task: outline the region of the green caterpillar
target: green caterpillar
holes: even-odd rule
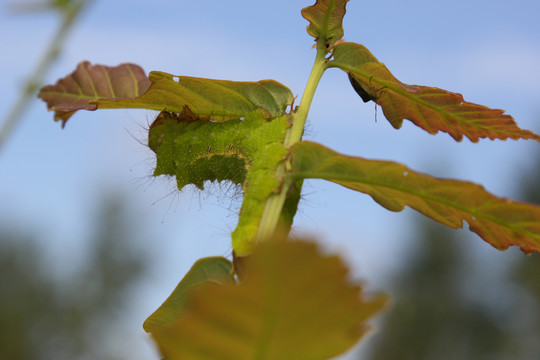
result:
[[[286,132],[290,124],[289,118],[285,116],[267,120],[263,112],[258,110],[241,119],[237,119],[220,122],[198,119],[188,110],[179,115],[162,111],[151,126],[149,134],[149,147],[156,153],[157,161],[154,176],[165,175],[175,175],[178,189],[182,190],[186,185],[192,184],[203,190],[205,181],[228,181],[242,185],[244,196],[238,225],[232,236],[233,248],[237,254],[245,254],[250,251],[264,208],[265,201],[270,195],[279,191],[282,180],[275,177],[277,166],[288,156],[288,150],[283,145]]]

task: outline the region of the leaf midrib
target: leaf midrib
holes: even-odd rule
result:
[[[351,177],[342,174],[338,175],[331,173],[317,172],[317,176],[310,176],[308,171],[293,171],[290,175],[300,178],[304,178],[321,179],[337,183],[340,181],[352,183],[359,183],[375,187],[376,186],[398,191],[407,194],[411,194],[421,198],[433,201],[450,207],[459,210],[472,216],[476,219],[481,218],[517,232],[529,235],[533,238],[540,239],[540,236],[532,232],[519,228],[516,229],[516,226],[498,220],[498,219],[481,212],[472,211],[468,208],[457,205],[454,203],[446,201],[442,198],[416,191],[407,191],[400,187],[373,181],[360,181],[356,178],[352,179]],[[410,207],[409,205],[400,201],[401,205]],[[411,170],[407,169],[410,174]]]

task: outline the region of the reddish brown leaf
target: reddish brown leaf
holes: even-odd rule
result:
[[[328,48],[343,37],[343,30],[342,21],[346,11],[346,3],[350,0],[317,0],[314,5],[302,9],[302,16],[311,23],[307,27],[307,32],[317,40],[321,39]]]
[[[124,64],[114,67],[99,65],[92,65],[87,61],[79,63],[74,72],[66,77],[59,80],[56,84],[43,87],[37,96],[47,103],[49,110],[55,111],[55,121],[62,120],[62,127],[70,117],[78,110],[95,110],[97,105],[91,102],[98,99],[124,99],[136,97],[145,92],[150,87],[150,81],[145,74],[142,68],[133,64]]]
[[[380,62],[362,45],[353,43],[343,43],[335,46],[334,55],[334,60],[329,63],[329,67],[338,67],[347,72],[354,88],[365,102],[372,100],[381,106],[385,116],[395,129],[399,129],[404,119],[408,119],[418,126],[432,134],[442,131],[451,135],[455,140],[460,141],[464,135],[475,143],[481,138],[498,139],[532,139],[540,141],[540,136],[526,130],[520,129],[510,115],[504,114],[504,110],[494,109],[465,101],[462,95],[433,87],[404,84],[395,78],[385,66]]]

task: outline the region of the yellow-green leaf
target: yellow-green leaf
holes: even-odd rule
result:
[[[236,119],[247,115],[258,109],[264,110],[268,118],[282,116],[285,112],[287,105],[291,105],[294,97],[289,89],[275,80],[263,80],[256,82],[242,82],[210,79],[182,76],[175,76],[167,73],[154,71],[149,74],[151,85],[147,92],[138,98],[132,99],[109,100],[105,99],[95,101],[99,109],[112,108],[143,108],[178,113],[182,113],[187,106],[191,112],[201,118],[220,120]]]
[[[302,9],[302,16],[311,23],[307,27],[307,31],[311,36],[315,37],[316,41],[323,41],[327,48],[332,46],[337,41],[343,37],[343,30],[342,21],[346,11],[346,4],[349,0],[317,0],[314,5]]]
[[[354,345],[367,330],[366,321],[384,306],[385,300],[383,296],[367,299],[359,286],[351,283],[347,276],[347,269],[338,256],[322,256],[315,245],[302,242],[272,241],[257,246],[251,256],[245,259],[244,270],[245,276],[239,285],[208,285],[193,293],[188,302],[184,315],[174,323],[158,329],[152,333],[165,359],[170,360],[182,359],[197,360],[250,360],[254,359],[277,360],[323,360],[339,355]]]
[[[371,196],[376,202],[391,211],[399,211],[408,206],[433,219],[452,228],[461,228],[464,220],[469,224],[469,228],[497,249],[503,250],[513,245],[519,246],[525,253],[540,252],[540,206],[497,197],[486,191],[482,186],[469,182],[454,180],[440,179],[413,171],[401,164],[387,161],[379,161],[347,156],[337,153],[319,144],[305,141],[295,144],[292,149],[294,171],[289,175],[298,178],[318,178],[328,180]]]
[[[163,304],[144,322],[143,327],[147,332],[151,332],[175,321],[184,313],[189,295],[195,291],[200,286],[207,283],[228,284],[234,283],[233,272],[233,264],[228,260],[222,257],[208,257],[200,259],[196,262]]]
[[[335,46],[334,51],[334,60],[328,63],[330,67],[338,67],[347,72],[354,88],[365,102],[372,100],[381,106],[385,116],[395,129],[399,129],[404,119],[408,119],[418,126],[432,134],[442,131],[451,135],[455,140],[460,141],[464,135],[475,143],[481,138],[498,139],[532,139],[540,141],[540,136],[526,130],[520,129],[510,115],[504,114],[504,110],[494,109],[465,101],[463,95],[432,87],[405,84],[396,79],[383,63],[379,62],[363,45],[352,43],[343,43]]]

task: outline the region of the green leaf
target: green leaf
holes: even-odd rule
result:
[[[191,294],[183,315],[176,322],[153,331],[153,335],[165,359],[216,360],[250,360],[254,359],[281,360],[323,360],[343,353],[356,343],[367,330],[366,321],[384,306],[385,298],[381,296],[368,300],[359,286],[351,283],[347,276],[348,270],[338,256],[322,256],[314,244],[284,241],[270,241],[255,248],[253,254],[245,260],[245,277],[239,285],[206,285]]]
[[[298,178],[316,178],[328,180],[371,196],[376,202],[391,211],[401,211],[406,205],[433,219],[452,228],[461,228],[464,220],[468,223],[470,230],[476,233],[483,239],[499,250],[503,250],[513,245],[519,246],[525,253],[540,252],[540,206],[517,202],[504,198],[499,198],[487,192],[482,186],[464,181],[440,179],[413,171],[401,164],[387,161],[377,161],[341,155],[319,144],[305,141],[295,144],[292,149],[294,171],[289,175]]]
[[[78,110],[94,110],[98,107],[93,101],[102,98],[132,98],[140,95],[148,89],[150,82],[146,76],[143,69],[133,64],[124,64],[114,67],[99,65],[92,65],[86,61],[78,64],[75,71],[53,85],[44,86],[37,95],[47,103],[49,110],[55,111],[55,121],[62,120],[62,127],[70,117]]]
[[[149,78],[152,84],[146,93],[136,99],[114,100],[97,100],[96,103],[99,108],[143,108],[157,110],[162,110],[175,113],[182,113],[186,106],[194,114],[203,119],[211,119],[216,121],[240,118],[258,109],[262,109],[268,118],[284,115],[287,106],[292,104],[294,97],[289,89],[275,80],[263,80],[256,82],[243,82],[207,79],[183,76],[175,76],[162,72],[155,71],[150,73]]]
[[[260,109],[248,115],[242,120],[231,120],[224,122],[202,121],[191,121],[175,114],[161,113],[150,128],[149,147],[156,153],[157,159],[156,169],[154,175],[175,175],[180,190],[190,183],[203,190],[205,181],[220,181],[229,180],[236,184],[242,184],[244,198],[240,212],[241,216],[236,229],[232,234],[233,249],[239,255],[247,255],[251,250],[264,208],[266,199],[279,191],[281,183],[275,174],[279,164],[284,161],[289,152],[283,144],[290,121],[288,117],[283,117],[267,120]]]
[[[196,262],[163,304],[144,322],[143,327],[147,332],[152,332],[160,328],[176,321],[186,311],[187,301],[188,297],[199,288],[202,284],[213,283],[223,285],[231,284],[235,283],[233,276],[233,264],[228,260],[222,257],[210,257],[201,259]]]
[[[343,30],[342,21],[346,11],[346,4],[349,0],[317,0],[314,5],[302,9],[302,16],[311,23],[307,27],[307,31],[311,36],[315,37],[316,41],[322,41],[328,49],[330,47],[337,41],[343,37]]]
[[[78,110],[114,109],[125,108],[141,108],[178,113],[189,112],[196,119],[210,119],[217,121],[241,118],[258,109],[263,110],[267,118],[277,117],[285,114],[287,106],[292,104],[294,96],[288,88],[274,80],[263,80],[256,82],[241,82],[206,79],[182,76],[175,76],[162,72],[150,72],[148,79],[141,68],[132,64],[124,64],[117,67],[109,67],[101,65],[92,66],[87,62],[83,62],[76,68],[75,72],[60,80],[56,84],[43,87],[38,96],[47,102],[49,109],[55,111],[55,119],[65,122]]]
[[[460,141],[464,135],[472,141],[477,142],[480,138],[499,139],[532,139],[540,141],[540,136],[529,131],[520,129],[510,115],[504,114],[504,110],[493,109],[480,105],[464,101],[462,95],[433,87],[404,84],[396,79],[385,66],[374,57],[364,46],[353,43],[344,43],[334,46],[334,60],[329,62],[328,67],[338,67],[349,74],[349,78],[354,88],[365,102],[372,100],[381,106],[385,116],[395,129],[399,129],[404,119],[408,119],[418,126],[432,134],[442,131],[450,134],[456,141]]]

